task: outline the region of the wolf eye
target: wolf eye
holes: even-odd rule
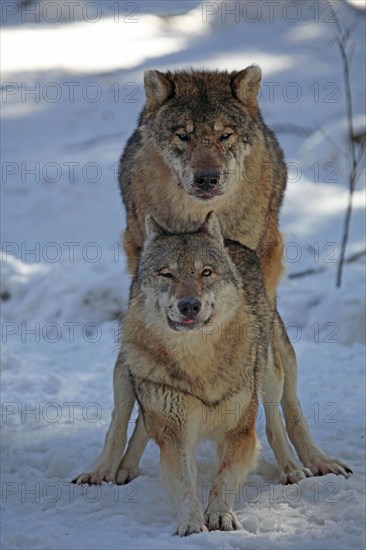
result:
[[[182,134],[176,134],[180,139],[182,141],[188,141],[189,137],[188,134],[184,133],[180,133]]]
[[[172,278],[173,276],[174,275],[170,272],[166,271],[162,272],[161,272],[157,275],[167,278]]]
[[[205,277],[209,277],[212,273],[212,272],[209,268],[205,268],[202,272],[201,275]]]
[[[232,134],[233,133],[223,133],[224,134],[221,134],[219,139],[221,140],[219,141],[223,141],[228,139]]]

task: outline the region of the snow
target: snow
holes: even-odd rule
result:
[[[7,17],[2,34],[3,106],[2,187],[2,460],[1,543],[3,549],[111,549],[116,548],[171,549],[364,549],[365,425],[365,326],[364,257],[345,265],[342,289],[334,288],[345,209],[348,199],[345,161],[336,146],[344,149],[345,109],[340,56],[332,40],[336,31],[328,3],[303,1],[298,3],[302,15],[296,23],[286,22],[285,2],[274,8],[273,20],[262,4],[261,17],[253,23],[254,12],[241,12],[238,23],[217,4],[217,13],[203,22],[202,7],[196,2],[137,2],[136,24],[125,23],[125,3],[120,3],[119,23],[106,3],[100,3],[101,19],[93,23],[82,18],[86,2],[79,2],[72,23],[65,14],[53,24],[41,16],[38,24],[30,14],[21,23],[21,11]],[[283,487],[277,483],[275,461],[264,434],[262,409],[258,419],[263,461],[237,498],[236,507],[243,531],[205,533],[182,539],[171,537],[176,517],[159,476],[157,445],[150,441],[142,461],[143,475],[127,486],[82,487],[69,484],[74,475],[92,466],[102,447],[112,408],[112,372],[118,348],[118,319],[127,306],[129,282],[119,238],[125,219],[116,179],[116,163],[143,104],[142,72],[144,68],[198,67],[240,69],[253,62],[263,66],[261,106],[265,119],[278,133],[291,172],[280,224],[286,237],[285,259],[286,271],[279,292],[279,307],[296,350],[299,367],[299,396],[313,435],[323,449],[349,464],[355,473],[347,479],[331,475],[303,480],[299,485]],[[364,126],[364,21],[362,13],[343,2],[333,2],[345,27],[360,18],[352,38],[356,46],[351,70],[356,128]],[[348,256],[364,249],[365,205],[364,181],[359,178],[355,193]],[[206,442],[198,448],[198,493],[204,505],[216,465],[213,450]],[[297,279],[287,276],[314,268],[317,273]]]

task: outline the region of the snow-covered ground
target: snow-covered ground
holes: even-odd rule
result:
[[[246,3],[184,2],[35,2],[15,13],[17,2],[3,2],[2,61],[3,78],[2,167],[2,482],[2,549],[172,549],[364,549],[365,430],[365,326],[364,257],[345,265],[343,287],[334,288],[347,194],[344,166],[345,104],[339,52],[332,41],[336,33],[335,14],[346,28],[358,17],[353,39],[356,45],[351,72],[356,127],[364,129],[364,62],[365,12],[342,2],[301,2]],[[255,62],[261,65],[264,73],[260,104],[266,121],[277,131],[289,165],[289,184],[280,221],[286,238],[285,263],[288,274],[322,268],[314,274],[300,278],[283,277],[278,302],[299,359],[299,396],[314,437],[327,452],[349,464],[355,472],[348,480],[332,475],[304,480],[299,485],[284,487],[276,483],[275,461],[264,436],[262,414],[257,421],[265,462],[250,476],[235,505],[244,530],[232,533],[212,532],[181,539],[170,537],[176,517],[158,474],[158,448],[150,442],[142,462],[144,474],[128,486],[79,487],[69,484],[72,477],[92,465],[102,447],[112,408],[112,372],[117,350],[118,318],[126,307],[129,283],[119,242],[125,219],[116,179],[117,160],[143,104],[142,69],[191,66],[236,70]],[[365,196],[362,180],[356,186],[348,255],[364,250]],[[198,447],[198,493],[204,505],[216,460],[208,443]]]

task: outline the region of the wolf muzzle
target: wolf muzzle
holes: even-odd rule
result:
[[[195,297],[190,296],[186,296],[179,300],[177,305],[180,312],[183,316],[185,320],[194,320],[199,313],[201,309],[201,302]]]

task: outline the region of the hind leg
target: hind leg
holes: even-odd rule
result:
[[[311,435],[306,421],[301,411],[301,406],[296,393],[297,381],[297,369],[295,352],[290,342],[281,318],[277,312],[274,322],[276,343],[280,354],[285,373],[284,382],[283,394],[281,402],[285,418],[287,432],[291,441],[294,446],[301,461],[305,467],[309,468],[313,475],[324,475],[329,473],[340,474],[346,477],[353,472],[347,465],[336,459],[330,457],[317,446]]]
[[[116,483],[119,485],[126,484],[136,478],[140,474],[139,463],[149,439],[145,428],[141,411],[139,413],[133,434],[130,439],[125,453],[118,467],[118,470],[116,476]]]
[[[295,459],[292,452],[287,436],[279,406],[283,391],[284,377],[281,362],[273,345],[269,351],[268,369],[262,385],[262,398],[265,412],[266,422],[266,433],[268,441],[275,455],[278,465],[280,473],[280,482],[283,484],[296,483],[303,479],[312,475],[310,471],[306,468],[302,468]]]

